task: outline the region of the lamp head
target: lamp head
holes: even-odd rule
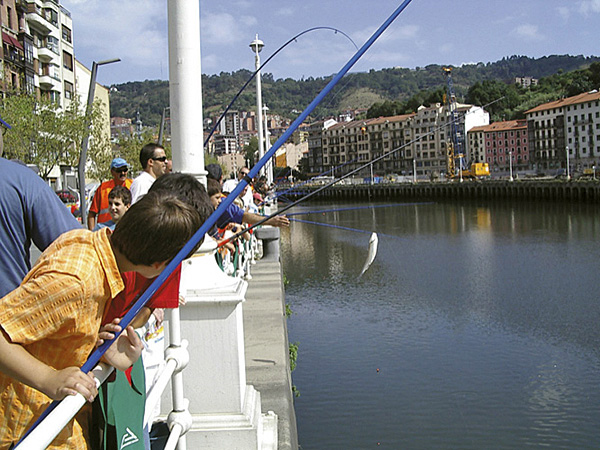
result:
[[[257,34],[254,40],[249,45],[252,50],[256,53],[260,52],[264,46],[264,45],[263,41],[258,38],[258,34]]]

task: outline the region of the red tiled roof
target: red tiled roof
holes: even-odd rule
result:
[[[540,105],[525,112],[525,114],[529,114],[535,112],[543,111],[556,108],[561,108],[563,107],[591,101],[600,100],[600,92],[596,91],[591,91],[585,93],[551,102]]]
[[[477,126],[470,129],[469,132],[480,131],[486,132],[499,131],[504,131],[520,129],[526,129],[527,125],[525,120],[513,120],[509,121],[495,122],[488,125]]]

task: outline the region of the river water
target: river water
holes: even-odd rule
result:
[[[542,447],[571,449],[600,447],[600,311],[598,274],[600,267],[600,218],[598,206],[542,203],[497,203],[479,204],[431,203],[386,205],[375,202],[372,208],[304,214],[291,217],[370,231],[366,233],[296,222],[282,234],[282,264],[287,281],[286,299],[294,313],[288,321],[290,341],[299,344],[297,369],[291,375],[300,394],[295,403],[301,449],[469,449]],[[360,280],[358,276],[366,259],[370,232],[379,233],[379,250],[374,263]],[[370,205],[312,204],[291,212],[310,212]]]

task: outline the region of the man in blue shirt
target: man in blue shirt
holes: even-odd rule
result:
[[[30,268],[30,246],[32,242],[43,252],[60,234],[81,226],[51,188],[30,168],[2,158],[3,145],[2,134],[0,132],[0,268],[0,298],[18,287]],[[0,127],[11,128],[5,122],[0,120]]]

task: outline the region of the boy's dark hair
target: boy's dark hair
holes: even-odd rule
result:
[[[192,175],[180,173],[170,173],[162,176],[155,181],[148,192],[165,192],[170,193],[176,196],[182,201],[194,207],[199,213],[201,217],[202,223],[207,220],[210,215],[214,210],[210,202],[210,199],[203,185]]]
[[[117,224],[111,236],[111,242],[117,250],[121,253],[133,264],[149,266],[153,264],[171,261],[200,227],[203,221],[198,211],[172,194],[161,191],[162,192],[150,192],[132,206]],[[199,243],[193,251],[197,250]]]
[[[117,185],[109,192],[108,199],[113,199],[117,198],[121,199],[125,206],[131,205],[132,198],[131,191],[126,187],[122,185]]]
[[[161,145],[154,143],[149,143],[143,146],[140,152],[139,160],[143,169],[146,169],[148,161],[153,157],[156,149],[160,149],[165,150]]]
[[[214,179],[208,178],[207,181],[207,192],[209,197],[211,197],[216,194],[222,192],[222,188],[220,183]]]

